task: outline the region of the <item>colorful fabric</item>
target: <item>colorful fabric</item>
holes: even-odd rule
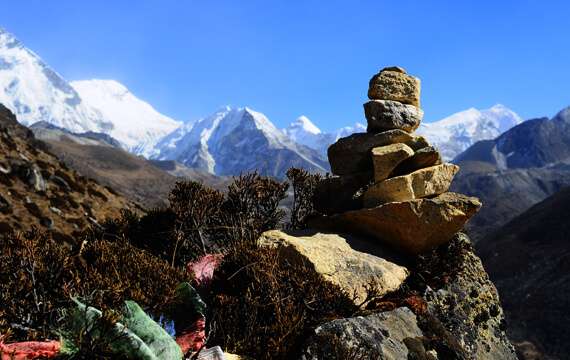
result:
[[[79,309],[71,315],[70,326],[64,334],[63,348],[62,353],[73,354],[77,347],[74,343],[74,335],[88,330],[89,335],[100,338],[101,342],[108,340],[108,345],[114,354],[134,359],[149,360],[171,360],[182,359],[183,355],[180,348],[172,337],[158,324],[151,319],[135,302],[129,301],[125,302],[125,315],[123,319],[124,324],[117,322],[114,326],[113,330],[104,332],[99,328],[100,324],[98,320],[102,317],[101,311],[93,307],[87,306],[75,299]],[[72,335],[66,338],[65,333]]]
[[[204,316],[195,322],[193,327],[183,332],[178,336],[176,338],[176,342],[180,347],[183,353],[194,352],[199,350],[205,345],[206,339],[206,322]]]
[[[21,342],[6,344],[0,340],[0,360],[18,360],[43,359],[51,359],[57,357],[61,349],[61,344],[59,341],[51,340],[42,342],[38,341]]]
[[[211,282],[215,270],[219,265],[223,259],[223,254],[207,254],[196,261],[188,263],[187,268],[187,272],[194,274],[194,281],[197,287],[202,287],[207,286]]]

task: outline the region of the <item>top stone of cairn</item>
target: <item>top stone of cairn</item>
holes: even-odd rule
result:
[[[369,83],[368,97],[372,100],[390,100],[419,107],[420,105],[420,80],[414,76],[408,75],[403,68],[394,66],[384,68],[377,74],[373,76]]]

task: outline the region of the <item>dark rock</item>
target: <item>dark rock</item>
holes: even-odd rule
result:
[[[404,339],[422,337],[422,332],[418,326],[416,316],[407,308],[403,307],[392,311],[374,314],[368,316],[334,320],[316,328],[313,336],[309,340],[301,358],[302,360],[363,358],[378,359],[407,359],[410,352]]]
[[[12,207],[10,202],[4,197],[1,194],[0,196],[0,213],[7,214],[5,213],[9,213],[12,211]]]
[[[24,205],[30,214],[39,219],[42,218],[42,212],[38,205],[30,200],[28,199],[30,201],[26,201],[25,205]]]
[[[51,181],[65,191],[72,191],[71,187],[70,186],[65,179],[64,179],[60,176],[53,175],[49,177],[50,182]]]
[[[441,156],[439,152],[433,146],[429,146],[420,149],[415,152],[413,156],[405,160],[396,167],[393,172],[391,176],[397,176],[406,175],[418,170],[429,167],[441,164],[442,162]]]
[[[40,218],[40,224],[45,227],[49,229],[50,229],[53,227],[54,223],[52,219],[48,217],[44,217]]]
[[[372,182],[373,178],[373,173],[365,172],[351,175],[333,176],[322,179],[316,187],[313,202],[315,209],[321,213],[329,215],[339,213],[350,210],[355,210],[362,207],[361,195],[365,186]]]
[[[372,164],[371,151],[373,148],[397,143],[405,143],[413,149],[417,149],[425,141],[413,136],[406,132],[401,130],[392,130],[376,134],[366,133],[357,133],[339,140],[328,148],[328,157],[330,164],[332,173],[336,175],[344,175],[372,171],[373,167]]]
[[[395,129],[399,129],[408,132],[412,132],[418,128],[423,117],[423,111],[418,107],[401,103],[396,101],[384,100],[371,100],[364,104],[365,115],[368,125],[367,132],[374,133]]]
[[[9,223],[5,222],[0,222],[0,233],[2,234],[6,234],[12,231],[13,230],[11,225]]]
[[[475,255],[469,239],[465,234],[459,233],[451,241],[446,249],[442,249],[450,258],[447,263],[453,265],[453,269],[444,272],[449,275],[440,289],[427,288],[425,296],[428,306],[428,313],[439,320],[445,328],[455,339],[469,359],[477,360],[506,359],[513,360],[517,359],[514,349],[503,330],[504,317],[500,305],[500,301],[497,290],[494,285],[489,279],[480,259]],[[469,296],[475,289],[478,296]],[[441,259],[441,254],[430,254]]]

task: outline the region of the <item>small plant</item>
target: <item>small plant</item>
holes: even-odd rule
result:
[[[303,169],[295,168],[290,168],[286,174],[293,187],[293,204],[291,210],[290,224],[288,225],[293,229],[304,229],[307,227],[306,223],[307,217],[316,213],[316,211],[313,205],[313,197],[317,186],[323,176],[319,174],[312,174]]]
[[[178,182],[169,196],[170,207],[166,209],[155,209],[140,217],[130,211],[124,211],[119,219],[108,221],[100,235],[110,241],[124,239],[138,248],[144,249],[178,267],[185,267],[188,262],[208,253],[216,253],[223,252],[225,248],[236,242],[247,241],[251,243],[255,242],[261,233],[279,226],[284,216],[284,212],[279,206],[287,191],[288,184],[260,176],[256,173],[236,177],[225,194],[196,182]]]
[[[185,272],[172,267],[166,262],[123,241],[110,242],[99,238],[93,234],[87,234],[82,245],[73,249],[54,240],[47,234],[34,229],[29,232],[21,234],[0,234],[0,305],[0,333],[5,333],[8,329],[12,330],[12,340],[23,340],[53,337],[58,326],[58,311],[72,305],[71,296],[88,297],[93,305],[104,310],[121,307],[124,300],[133,299],[153,313],[161,313],[172,297],[178,284],[188,278]]]

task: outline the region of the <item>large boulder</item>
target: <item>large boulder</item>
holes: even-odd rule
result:
[[[423,148],[416,150],[413,156],[405,160],[396,167],[393,172],[392,176],[397,176],[409,174],[417,170],[441,164],[442,160],[441,156],[439,152],[434,146],[428,146]]]
[[[369,83],[368,97],[372,100],[391,100],[400,102],[404,104],[409,104],[418,107],[420,106],[420,80],[415,77],[399,71],[393,71],[385,69],[373,76]]]
[[[457,233],[447,245],[427,255],[423,259],[424,264],[418,267],[435,267],[441,273],[446,275],[441,282],[441,286],[434,286],[426,288],[424,296],[427,303],[427,313],[433,318],[437,318],[448,333],[452,335],[463,350],[466,355],[465,359],[482,360],[513,360],[517,359],[515,352],[505,333],[505,318],[497,290],[485,270],[480,258],[476,255],[469,239],[464,233]]]
[[[448,190],[455,175],[459,169],[458,165],[448,164],[442,164],[415,171],[411,174],[390,178],[383,181],[377,182],[369,187],[363,194],[363,203],[364,207],[373,207],[384,203],[398,201],[404,201],[442,194]]]
[[[396,167],[403,161],[414,155],[414,150],[405,144],[398,143],[394,144],[373,148],[371,152],[374,169],[374,181],[378,182],[387,179]]]
[[[408,270],[404,267],[374,255],[352,249],[345,238],[336,234],[326,234],[307,231],[293,235],[277,230],[264,232],[258,241],[261,246],[269,246],[277,248],[283,259],[295,263],[308,263],[326,280],[337,285],[347,292],[350,296],[354,295],[355,304],[361,304],[366,298],[367,292],[366,287],[373,283],[381,295],[398,289],[408,275]]]
[[[418,326],[416,317],[408,308],[402,307],[391,311],[365,316],[334,320],[319,326],[315,329],[314,334],[308,341],[301,359],[305,360],[352,359],[384,359],[388,360],[408,359],[411,352],[407,345],[409,339],[414,339],[422,337],[422,332]]]
[[[423,110],[415,106],[401,103],[396,101],[386,100],[372,100],[364,103],[365,116],[368,124],[367,131],[373,133],[381,132],[386,130],[399,129],[403,130],[407,132],[412,132],[418,128],[423,117]]]
[[[344,175],[368,171],[372,171],[372,161],[370,153],[373,148],[398,143],[404,143],[416,150],[430,145],[423,137],[418,136],[414,136],[402,130],[390,130],[385,132],[375,134],[371,133],[356,133],[340,139],[328,148],[328,157],[332,173],[336,175]]]
[[[480,208],[481,204],[477,198],[454,193],[445,193],[433,198],[419,199],[402,202],[393,202],[384,204],[377,207],[351,211],[331,216],[322,216],[310,220],[311,227],[328,231],[339,231],[350,232],[369,236],[381,242],[386,243],[402,251],[413,254],[418,254],[429,250],[450,240]]]
[[[362,194],[366,186],[373,181],[373,176],[372,172],[364,172],[349,175],[333,176],[325,177],[317,184],[313,198],[313,203],[316,210],[321,213],[330,215],[350,210],[355,210],[362,207]]]

